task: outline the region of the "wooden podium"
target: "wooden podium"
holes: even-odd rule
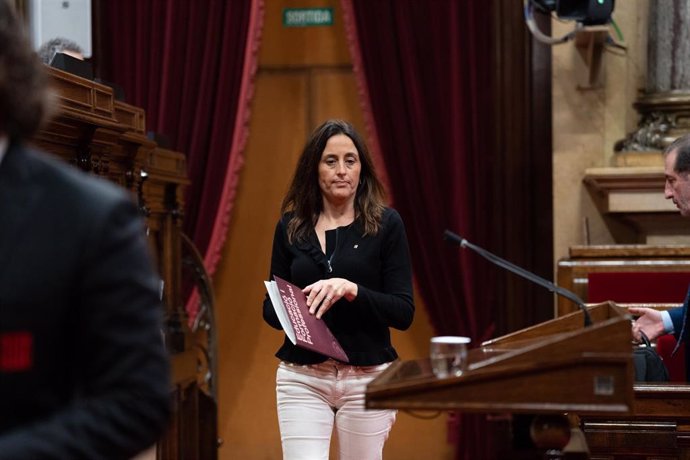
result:
[[[468,412],[549,414],[570,413],[597,415],[627,414],[631,412],[634,402],[631,333],[630,319],[626,311],[609,302],[590,306],[589,310],[593,324],[585,328],[583,314],[579,311],[484,343],[478,348],[470,350],[468,357],[468,368],[461,376],[439,379],[432,374],[428,359],[396,362],[367,386],[366,407],[373,408],[454,410]]]
[[[367,386],[366,407],[419,410],[455,410],[463,412],[548,414],[568,413],[577,415],[589,449],[591,460],[690,460],[690,385],[634,383],[630,320],[625,309],[610,302],[588,306],[594,325],[584,328],[582,313],[578,311],[484,343],[478,348],[470,350],[468,369],[462,376],[442,379],[433,376],[428,359],[396,362]]]

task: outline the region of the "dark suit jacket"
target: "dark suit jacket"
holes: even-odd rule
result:
[[[680,345],[685,347],[685,364],[686,380],[690,382],[690,340],[688,340],[689,326],[687,323],[688,319],[686,311],[687,311],[688,305],[690,298],[690,290],[683,305],[684,306],[668,310],[671,319],[673,323],[675,339],[679,342],[684,342]]]
[[[169,412],[169,369],[160,329],[162,312],[158,291],[158,278],[152,267],[142,221],[135,205],[126,190],[82,172],[46,155],[13,143],[0,164],[0,459],[124,459],[153,444],[160,434]]]
[[[678,336],[681,332],[683,323],[682,324],[684,313],[684,307],[679,307],[668,310],[669,315],[673,323],[674,327],[675,334]]]

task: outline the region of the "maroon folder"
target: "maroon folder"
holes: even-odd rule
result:
[[[309,313],[309,309],[306,304],[306,297],[300,288],[274,275],[274,281],[266,284],[271,300],[286,333],[289,338],[295,345],[330,357],[343,362],[350,362],[348,357],[337,340],[333,335],[324,321]],[[274,282],[276,291],[272,292],[270,286]],[[285,323],[285,317],[290,322]]]

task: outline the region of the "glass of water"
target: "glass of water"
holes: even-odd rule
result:
[[[467,366],[467,348],[471,338],[459,336],[437,336],[431,338],[430,349],[430,362],[434,375],[439,378],[443,378],[461,375]]]

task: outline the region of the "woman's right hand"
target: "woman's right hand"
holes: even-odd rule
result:
[[[318,281],[304,288],[303,291],[307,296],[307,305],[311,314],[315,314],[318,320],[330,307],[343,297],[350,301],[355,299],[358,292],[358,285],[343,278],[331,278]]]

